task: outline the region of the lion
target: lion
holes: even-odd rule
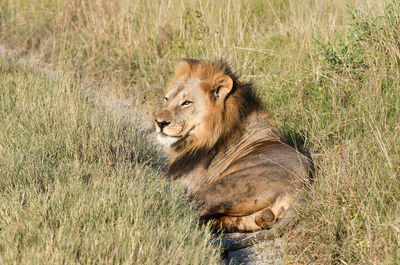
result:
[[[200,207],[200,219],[211,224],[212,227],[228,232],[246,232],[269,229],[253,234],[252,239],[243,240],[232,248],[240,248],[250,245],[253,239],[273,238],[292,218],[291,205],[297,194],[304,185],[310,166],[309,159],[288,145],[268,112],[263,109],[260,101],[253,91],[251,84],[240,82],[227,64],[221,61],[214,62],[191,59],[184,59],[178,66],[167,88],[162,109],[155,117],[155,122],[158,142],[165,147],[169,158],[168,177],[174,182],[183,186],[188,194]]]

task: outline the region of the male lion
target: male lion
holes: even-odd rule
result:
[[[170,159],[168,175],[174,181],[183,185],[190,197],[201,205],[200,219],[210,222],[215,227],[229,232],[236,231],[251,231],[274,227],[266,232],[256,234],[255,238],[273,237],[287,222],[290,206],[296,194],[303,185],[310,165],[306,157],[287,145],[268,113],[261,108],[260,102],[253,93],[249,84],[241,83],[226,65],[220,61],[215,63],[190,59],[186,59],[178,66],[165,95],[163,109],[157,114],[155,120],[159,143],[167,147]],[[238,247],[243,247],[251,242],[242,243]],[[274,226],[278,219],[282,219]]]

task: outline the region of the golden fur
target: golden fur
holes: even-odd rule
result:
[[[250,84],[240,82],[228,67],[223,62],[212,62],[187,59],[178,66],[168,86],[163,108],[155,119],[159,142],[166,145],[170,157],[169,174],[171,179],[185,187],[189,195],[195,199],[202,208],[201,218],[228,231],[247,231],[270,228],[285,215],[296,194],[301,187],[310,165],[305,157],[284,143],[282,137],[268,113],[261,108],[260,102],[254,94]]]

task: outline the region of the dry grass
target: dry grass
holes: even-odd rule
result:
[[[111,86],[117,96],[134,96],[138,105],[146,108],[158,103],[167,79],[177,61],[182,57],[213,58],[223,57],[232,63],[245,80],[253,80],[268,109],[272,112],[280,127],[293,141],[302,138],[313,155],[317,170],[314,182],[303,196],[304,200],[299,205],[299,226],[288,238],[295,238],[285,248],[289,260],[310,263],[376,264],[400,262],[399,176],[400,170],[399,136],[400,102],[399,88],[400,72],[400,5],[395,1],[362,0],[314,1],[310,0],[224,1],[121,1],[5,0],[0,3],[1,11],[0,40],[22,52],[35,53],[43,63],[48,63],[61,72],[71,73],[77,81],[84,79],[100,86]]]
[[[0,167],[0,264],[217,264],[219,257],[218,249],[213,248],[209,243],[211,235],[207,227],[199,227],[197,214],[188,204],[181,191],[174,188],[161,176],[159,169],[161,163],[158,154],[141,129],[137,128],[134,116],[127,118],[108,111],[98,105],[81,91],[76,83],[66,76],[51,77],[0,60]]]

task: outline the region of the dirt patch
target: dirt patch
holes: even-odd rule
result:
[[[283,254],[281,250],[281,239],[278,238],[274,240],[268,240],[243,249],[226,252],[222,264],[227,265],[229,264],[234,265],[238,264],[255,265],[276,265],[283,264]],[[243,235],[240,233],[225,234],[225,239],[229,240],[233,242]]]

